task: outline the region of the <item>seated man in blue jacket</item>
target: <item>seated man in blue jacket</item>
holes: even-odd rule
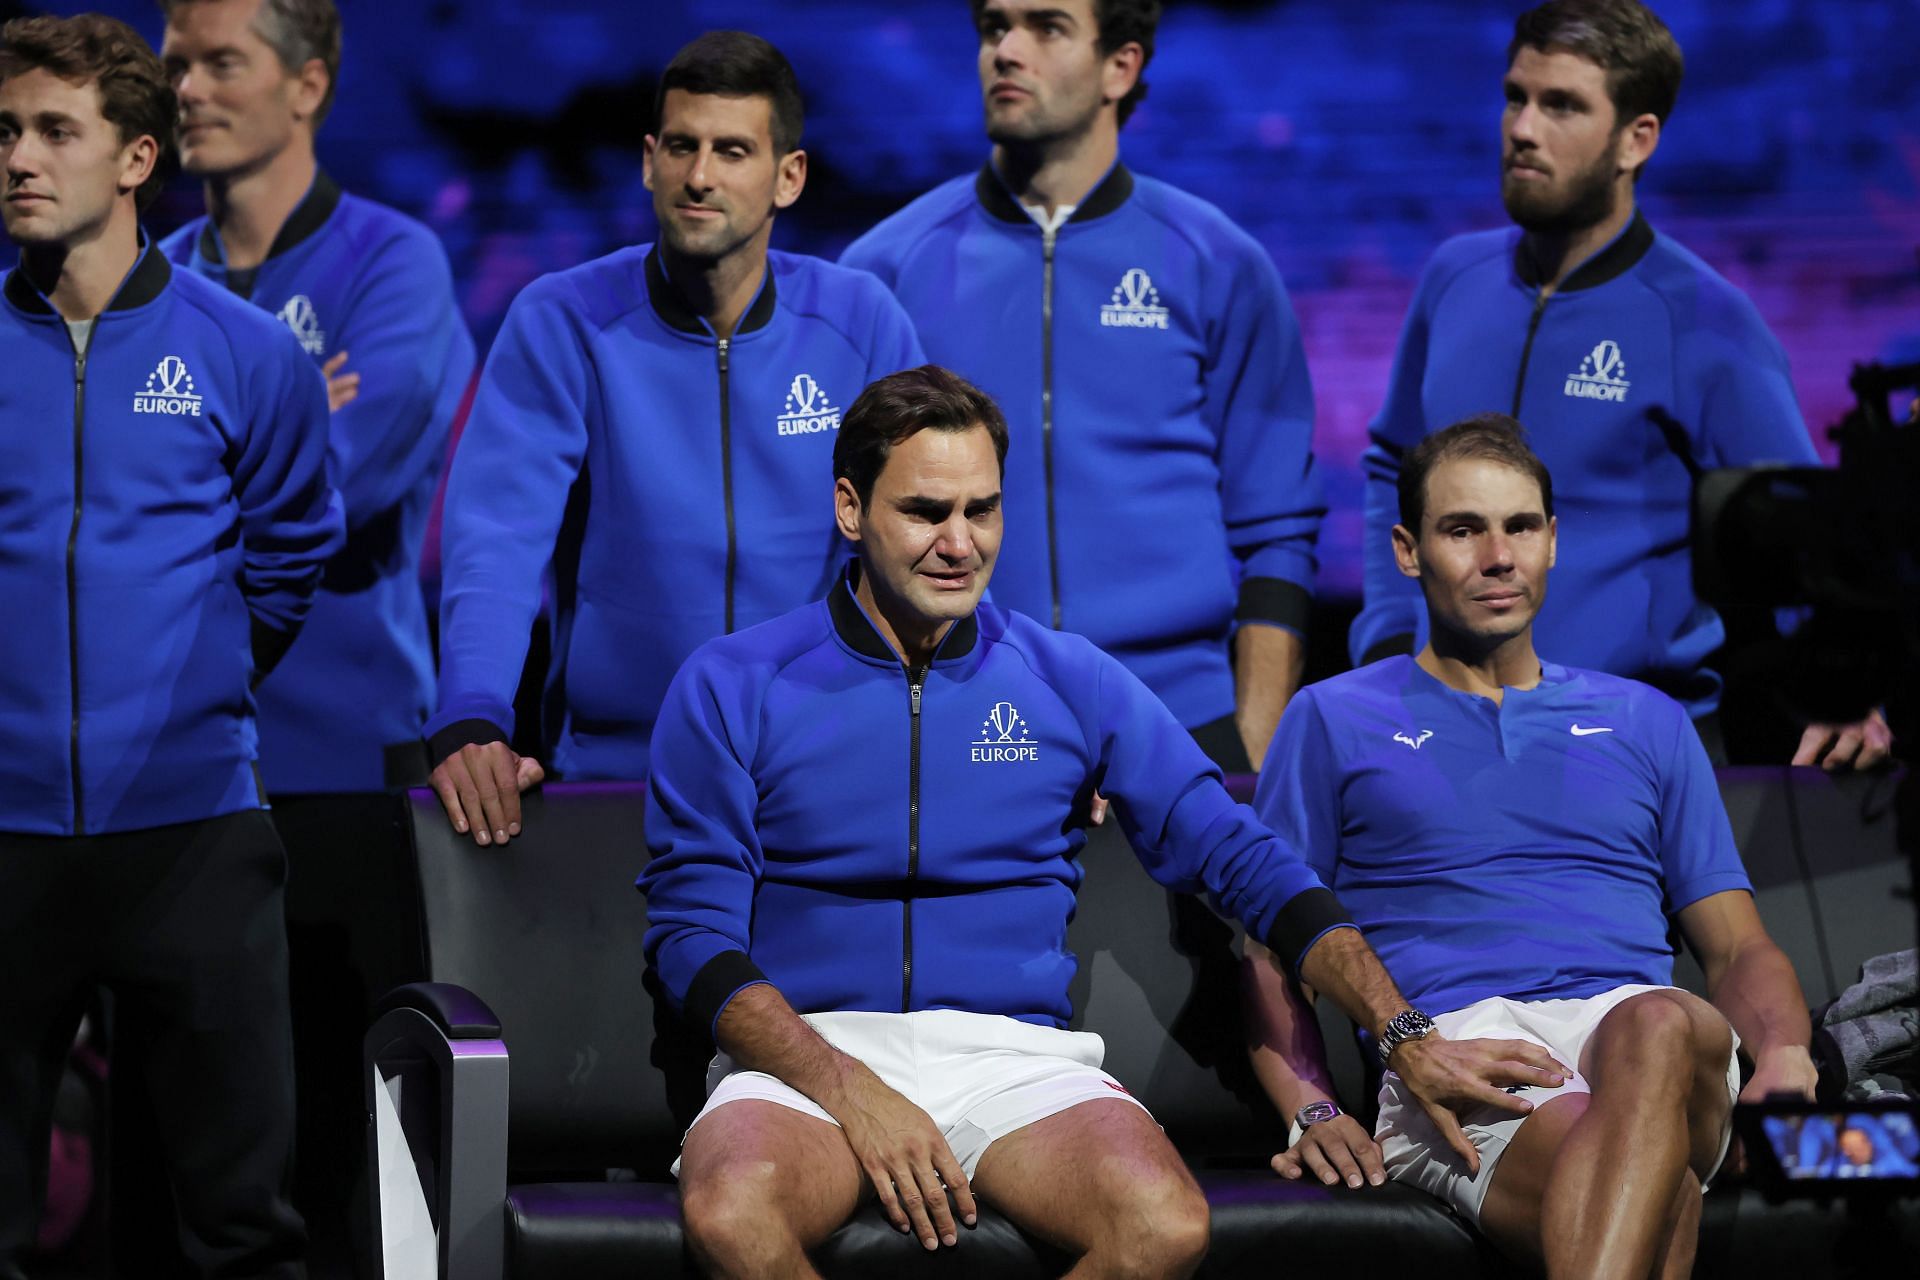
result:
[[[546,763],[572,779],[644,778],[655,714],[673,672],[705,640],[779,615],[820,594],[843,558],[827,512],[803,497],[826,471],[843,406],[874,378],[921,363],[920,347],[902,307],[868,274],[768,248],[775,217],[801,197],[807,171],[800,92],[788,61],[768,42],[742,32],[709,32],[682,48],[663,72],[644,164],[660,238],[534,281],[514,302],[489,355],[450,474],[445,502],[439,704],[425,726],[435,764],[432,780],[456,828],[483,844],[507,842],[519,829],[518,795],[544,767],[512,752],[513,704],[549,564],[553,566],[554,626]]]
[[[1298,854],[1229,798],[1216,768],[1147,686],[1086,640],[980,602],[1000,545],[1006,425],[992,399],[948,371],[927,365],[871,385],[849,409],[834,449],[836,523],[859,557],[819,602],[699,648],[673,680],[657,721],[647,820],[648,957],[685,1016],[711,1029],[720,1050],[708,1103],[687,1134],[680,1170],[687,1234],[697,1258],[715,1276],[811,1275],[806,1256],[870,1194],[929,1250],[956,1243],[980,1196],[1025,1229],[1082,1257],[1085,1274],[1187,1275],[1208,1237],[1205,1199],[1147,1112],[1102,1070],[1099,1038],[1070,1031],[1068,925],[1081,875],[1082,815],[1096,786],[1111,798],[1127,836],[1156,880],[1183,891],[1205,890],[1296,970],[1396,1046],[1392,1060],[1441,1125],[1467,1101],[1525,1111],[1502,1087],[1558,1082],[1561,1068],[1537,1048],[1434,1037]]]
[[[165,184],[176,102],[154,53],[122,22],[87,16],[14,20],[0,30],[0,219],[21,256],[0,297],[0,593],[9,613],[0,630],[0,1277],[16,1280],[43,1201],[55,1094],[83,1007],[97,984],[115,992],[117,1030],[142,1047],[140,1085],[153,1098],[181,1249],[197,1275],[298,1277],[306,1237],[288,1195],[293,1152],[293,1070],[284,910],[285,858],[258,784],[251,687],[294,640],[343,523],[325,468],[327,398],[323,379],[282,324],[210,283],[175,269],[139,228],[139,211]]]
[[[1627,678],[1561,666],[1536,654],[1532,633],[1558,547],[1552,479],[1511,418],[1490,413],[1451,426],[1410,449],[1399,470],[1395,563],[1424,592],[1427,642],[1418,656],[1394,656],[1303,689],[1287,707],[1262,774],[1256,808],[1347,902],[1419,1003],[1434,1008],[1446,1034],[1528,1039],[1576,1070],[1565,1084],[1523,1091],[1538,1105],[1529,1116],[1478,1106],[1461,1114],[1479,1161],[1461,1160],[1451,1134],[1432,1125],[1389,1059],[1373,1136],[1333,1105],[1312,1022],[1284,974],[1254,962],[1255,1066],[1275,1103],[1297,1117],[1291,1148],[1274,1162],[1283,1175],[1349,1183],[1407,1180],[1446,1201],[1506,1252],[1558,1276],[1685,1276],[1694,1256],[1702,1187],[1726,1154],[1742,1047],[1756,1065],[1743,1097],[1813,1093],[1808,1008],[1790,964],[1762,927],[1704,747],[1679,702]],[[1675,917],[1706,973],[1711,1002],[1673,987],[1669,916]]]

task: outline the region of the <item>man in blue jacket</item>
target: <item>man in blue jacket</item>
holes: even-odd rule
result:
[[[1418,656],[1395,655],[1303,689],[1286,710],[1261,779],[1256,808],[1348,903],[1395,973],[1449,1035],[1528,1039],[1576,1070],[1563,1084],[1522,1091],[1538,1105],[1528,1116],[1477,1107],[1460,1114],[1480,1160],[1462,1161],[1450,1134],[1435,1129],[1388,1062],[1374,1135],[1333,1106],[1311,1018],[1278,968],[1252,963],[1255,1067],[1276,1104],[1297,1116],[1289,1149],[1274,1160],[1281,1174],[1358,1185],[1390,1175],[1439,1196],[1507,1253],[1550,1276],[1686,1276],[1694,1258],[1702,1188],[1728,1151],[1733,1101],[1784,1092],[1811,1097],[1815,1082],[1806,1001],[1789,961],[1765,933],[1704,746],[1679,703],[1639,681],[1561,665],[1534,645],[1557,549],[1577,517],[1557,518],[1557,484],[1509,416],[1486,413],[1429,436],[1405,456],[1391,538],[1396,566],[1423,592],[1428,640]],[[1698,955],[1712,1002],[1672,986],[1671,918]],[[1743,1092],[1736,1049],[1755,1063]]]
[[[821,593],[842,558],[830,520],[802,497],[827,469],[843,406],[869,381],[922,359],[909,320],[882,286],[866,274],[767,248],[776,214],[799,199],[807,169],[799,91],[790,65],[769,43],[741,32],[712,32],[685,46],[664,71],[644,164],[661,238],[535,281],[515,301],[491,352],[449,478],[445,509],[439,706],[426,727],[436,764],[432,780],[456,828],[484,844],[505,842],[519,828],[518,794],[543,768],[512,753],[513,703],[548,561],[554,564],[555,626],[547,734],[552,764],[570,778],[643,778],[655,714],[673,671],[704,640],[777,615]]]
[[[1149,685],[1224,769],[1248,772],[1260,758],[1300,673],[1324,502],[1311,451],[1313,399],[1298,322],[1266,251],[1208,202],[1131,171],[1119,160],[1118,132],[1141,97],[1161,6],[1157,0],[972,0],[991,159],[978,173],[947,182],[879,225],[848,250],[842,262],[877,273],[905,303],[931,358],[978,382],[1008,410],[1015,461],[1008,501],[1028,517],[1012,529],[995,591],[999,603],[1094,640]],[[1128,538],[1110,536],[1114,518],[1127,522]]]
[[[418,570],[426,523],[451,425],[474,369],[474,348],[457,306],[447,257],[434,234],[410,218],[342,191],[316,163],[314,139],[331,106],[339,72],[341,24],[332,0],[167,0],[162,59],[179,98],[182,167],[204,181],[209,213],[170,236],[162,246],[176,265],[213,280],[282,320],[331,379],[330,460],[346,509],[349,540],[328,565],[299,647],[260,691],[261,762],[272,794],[360,791],[423,783],[428,773],[420,733],[433,702],[433,654]]]
[[[1657,145],[1682,79],[1682,54],[1667,27],[1636,0],[1554,0],[1518,18],[1505,80],[1502,197],[1516,228],[1458,236],[1438,249],[1418,286],[1366,456],[1365,604],[1348,641],[1356,664],[1423,644],[1424,615],[1417,590],[1395,570],[1391,553],[1399,460],[1429,432],[1474,413],[1499,410],[1527,422],[1536,448],[1557,477],[1563,508],[1578,515],[1563,541],[1556,601],[1539,619],[1544,646],[1568,663],[1646,680],[1685,704],[1716,758],[1724,755],[1716,715],[1722,683],[1705,662],[1725,637],[1720,616],[1693,593],[1689,532],[1693,480],[1702,470],[1770,462],[1816,465],[1782,351],[1749,300],[1692,253],[1653,229],[1635,209],[1634,186]],[[1878,714],[1859,725],[1810,728],[1794,762],[1866,766],[1885,757],[1891,738]]]
[[[0,407],[0,585],[10,613],[0,632],[0,974],[0,1276],[17,1277],[42,1204],[53,1097],[84,1001],[97,982],[115,991],[121,1028],[138,1028],[187,1259],[205,1274],[297,1276],[304,1231],[286,1196],[292,1157],[292,1082],[280,844],[266,815],[256,768],[252,686],[299,630],[325,561],[342,541],[342,514],[325,475],[326,392],[322,379],[281,324],[196,277],[177,273],[140,231],[137,211],[163,183],[176,106],[159,62],[130,27],[91,15],[12,21],[0,33],[0,217],[21,255],[0,298],[0,349],[7,353]]]
[[[813,1275],[804,1254],[843,1222],[871,1187],[895,1225],[930,1249],[957,1244],[956,1220],[973,1223],[976,1193],[1026,1230],[1081,1256],[1087,1274],[1189,1275],[1207,1246],[1207,1204],[1163,1133],[1102,1065],[1099,1037],[1067,1030],[1074,959],[1064,941],[1080,880],[1086,800],[1101,788],[1150,874],[1173,889],[1211,891],[1218,905],[1392,1046],[1392,1060],[1441,1126],[1467,1100],[1524,1113],[1503,1086],[1559,1082],[1561,1068],[1537,1048],[1434,1037],[1298,854],[1229,798],[1218,770],[1147,687],[1089,641],[980,602],[1000,547],[1007,425],[991,398],[948,371],[930,365],[877,381],[847,411],[835,449],[834,518],[858,559],[813,605],[700,647],[676,676],[660,712],[649,788],[646,951],[672,1001],[719,1044],[709,1101],[686,1137],[680,1169],[683,1212],[693,1253],[714,1276]]]

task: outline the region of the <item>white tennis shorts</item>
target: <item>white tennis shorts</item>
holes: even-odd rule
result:
[[[1035,1025],[1008,1018],[946,1009],[907,1013],[835,1012],[806,1015],[805,1019],[829,1044],[866,1064],[882,1081],[929,1114],[970,1179],[988,1146],[1002,1136],[1084,1102],[1118,1098],[1146,1109],[1101,1068],[1105,1045],[1098,1035]],[[717,1108],[744,1099],[771,1101],[831,1123],[837,1123],[817,1103],[768,1073],[738,1069],[725,1054],[716,1057],[708,1074],[708,1100],[688,1131]]]
[[[1390,1178],[1409,1181],[1450,1204],[1475,1225],[1500,1157],[1526,1116],[1482,1106],[1460,1114],[1463,1130],[1480,1154],[1480,1171],[1473,1175],[1436,1129],[1396,1073],[1387,1072],[1379,1094],[1380,1110],[1375,1134]],[[1650,985],[1628,985],[1588,998],[1521,1002],[1495,996],[1433,1019],[1438,1032],[1450,1039],[1517,1039],[1539,1044],[1575,1073],[1558,1088],[1534,1086],[1511,1091],[1539,1107],[1556,1097],[1592,1091],[1578,1067],[1583,1050],[1604,1017],[1622,1002],[1638,994],[1675,988]],[[1737,1053],[1739,1038],[1731,1032],[1734,1045],[1726,1067],[1729,1102],[1738,1097],[1740,1081]],[[1724,1158],[1731,1138],[1731,1110],[1714,1167]]]

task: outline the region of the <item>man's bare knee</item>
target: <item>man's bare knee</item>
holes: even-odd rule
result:
[[[1173,1170],[1166,1176],[1135,1180],[1119,1192],[1112,1216],[1114,1228],[1107,1249],[1098,1249],[1114,1274],[1143,1277],[1184,1277],[1195,1271],[1206,1254],[1210,1233],[1210,1212],[1204,1196],[1183,1170]]]
[[[683,1183],[681,1209],[689,1246],[713,1275],[751,1274],[770,1259],[793,1248],[793,1231],[780,1212],[780,1172],[772,1160],[745,1160],[731,1163],[707,1176]]]
[[[1635,1070],[1629,1077],[1609,1079],[1609,1072],[1599,1059],[1586,1067],[1597,1094],[1618,1091],[1623,1084],[1633,1092],[1662,1088],[1667,1073],[1648,1074],[1649,1069],[1669,1067],[1676,1073],[1684,1072],[1689,1085],[1698,1059],[1696,1020],[1688,1006],[1662,992],[1650,992],[1627,999],[1605,1017],[1591,1050],[1600,1058],[1633,1063]]]

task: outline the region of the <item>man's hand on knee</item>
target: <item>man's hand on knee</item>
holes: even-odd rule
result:
[[[1475,1106],[1487,1106],[1522,1115],[1534,1109],[1531,1102],[1505,1092],[1510,1086],[1558,1088],[1574,1073],[1539,1045],[1519,1040],[1449,1040],[1435,1032],[1421,1039],[1402,1042],[1387,1065],[1398,1074],[1449,1145],[1465,1161],[1470,1172],[1479,1172],[1479,1154],[1460,1124],[1456,1112]]]
[[[840,1124],[855,1155],[875,1189],[884,1212],[897,1229],[916,1235],[928,1250],[957,1243],[954,1209],[968,1227],[976,1224],[977,1210],[967,1177],[931,1117],[868,1071],[860,1070],[830,1112]]]
[[[1271,1160],[1271,1167],[1288,1180],[1299,1180],[1309,1171],[1328,1187],[1342,1181],[1352,1188],[1382,1185],[1386,1178],[1381,1150],[1362,1125],[1351,1115],[1341,1114],[1330,1120],[1311,1125],[1303,1131],[1300,1141]]]
[[[471,834],[478,845],[503,844],[522,831],[520,794],[544,780],[544,770],[535,758],[518,756],[505,742],[496,741],[483,744],[468,744],[447,758],[431,772],[430,781],[457,832]]]

